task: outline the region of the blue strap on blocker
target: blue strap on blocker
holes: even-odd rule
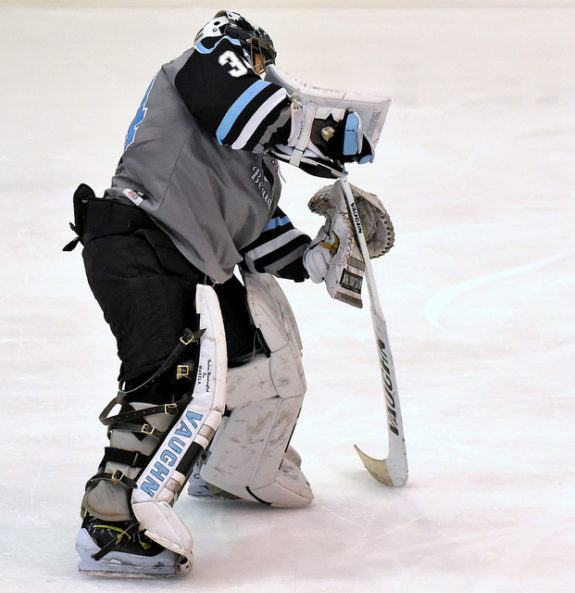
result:
[[[349,156],[358,154],[360,150],[359,141],[359,131],[361,124],[360,118],[357,114],[352,112],[346,117],[345,127],[343,149],[343,155]]]

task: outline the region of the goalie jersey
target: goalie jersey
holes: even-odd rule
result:
[[[238,41],[226,35],[201,41],[176,59],[162,66],[150,84],[126,135],[124,150],[111,186],[105,193],[106,198],[130,200],[148,213],[171,238],[182,253],[194,266],[218,284],[231,278],[235,265],[244,263],[250,270],[300,280],[307,276],[300,259],[311,238],[294,228],[288,217],[278,208],[281,186],[277,162],[266,151],[279,139],[290,118],[290,100],[281,86],[263,80],[256,73]]]

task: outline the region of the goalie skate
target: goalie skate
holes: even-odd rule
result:
[[[119,578],[166,578],[189,572],[191,565],[184,557],[166,549],[148,538],[138,529],[138,523],[122,522],[108,522],[86,515],[76,540],[76,548],[79,558],[78,570],[87,575]]]

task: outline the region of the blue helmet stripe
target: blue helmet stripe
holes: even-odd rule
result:
[[[194,46],[197,51],[203,54],[208,54],[212,53],[223,40],[227,40],[235,45],[241,46],[241,42],[237,39],[232,38],[226,35],[216,42],[212,48],[208,48],[203,45],[201,41],[198,41]]]

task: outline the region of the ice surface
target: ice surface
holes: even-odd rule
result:
[[[374,264],[396,362],[411,476],[405,489],[388,489],[370,478],[352,449],[352,442],[380,458],[386,451],[384,403],[368,313],[329,299],[322,286],[284,284],[298,318],[304,343],[309,392],[294,439],[317,498],[310,508],[290,512],[181,498],[177,506],[196,539],[196,566],[189,578],[169,583],[143,583],[147,591],[306,593],[571,593],[575,588],[574,360],[575,242],[575,8],[571,2],[302,2],[245,2],[235,6],[273,33],[281,68],[317,86],[345,87],[392,96],[393,100],[374,165],[350,168],[352,182],[381,196],[396,225],[397,247]],[[2,89],[0,94],[1,282],[0,336],[1,386],[0,592],[137,591],[142,583],[97,581],[77,574],[73,545],[84,483],[98,463],[105,438],[96,416],[115,391],[115,345],[84,280],[80,253],[64,254],[73,188],[83,180],[101,192],[107,185],[122,147],[124,132],[156,68],[188,47],[195,32],[223,3],[159,2],[103,2],[95,9],[78,2],[1,3],[0,22]],[[283,206],[298,225],[313,234],[321,220],[306,210],[307,199],[323,182],[286,167]]]

